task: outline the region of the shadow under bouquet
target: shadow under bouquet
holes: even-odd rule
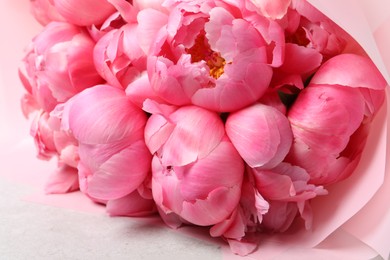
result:
[[[336,186],[365,170],[362,156],[369,142],[373,140],[372,124],[386,117],[386,81],[360,45],[333,21],[304,0],[156,0],[152,1],[98,0],[71,1],[67,0],[37,0],[31,2],[33,14],[44,27],[28,47],[20,71],[20,77],[27,92],[22,100],[22,109],[26,116],[33,116],[31,134],[34,138],[40,159],[58,158],[58,167],[50,178],[46,189],[47,193],[63,193],[80,190],[93,201],[104,205],[111,216],[143,216],[158,214],[168,226],[175,228],[185,225],[208,227],[210,236],[223,238],[235,254],[243,255],[262,250],[263,239],[276,238],[282,241],[307,240],[332,213],[321,209],[322,201],[337,205]]]

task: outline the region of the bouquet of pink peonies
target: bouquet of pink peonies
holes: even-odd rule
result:
[[[31,2],[33,13],[44,28],[29,46],[20,71],[20,77],[27,91],[22,100],[22,108],[26,116],[34,114],[31,130],[41,159],[58,158],[58,168],[47,184],[47,193],[60,193],[80,190],[94,201],[105,205],[111,216],[144,216],[158,213],[167,225],[177,228],[183,225],[207,226],[212,237],[221,237],[228,242],[234,253],[245,255],[255,251],[264,234],[285,233],[290,235],[302,229],[310,230],[314,221],[312,203],[323,197],[332,196],[332,187],[355,173],[369,136],[371,124],[384,106],[386,81],[356,41],[332,21],[304,0],[163,0],[148,1],[104,0],[95,1],[43,0]]]

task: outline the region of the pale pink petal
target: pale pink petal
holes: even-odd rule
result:
[[[292,141],[292,134],[289,122],[286,117],[275,108],[261,104],[257,104],[238,111],[229,115],[226,124],[226,132],[232,142],[246,163],[252,167],[259,167],[272,168],[281,162],[289,151]]]
[[[76,35],[72,41],[72,45],[68,48],[67,52],[69,77],[72,84],[75,88],[77,92],[81,91],[86,88],[102,83],[101,77],[97,74],[92,57],[95,44],[92,40],[81,35]]]
[[[359,87],[379,90],[384,89],[387,84],[384,78],[374,64],[369,58],[354,54],[342,54],[332,58],[322,65],[310,82],[314,84],[342,85],[356,88]],[[350,68],[354,68],[352,72]]]
[[[171,123],[168,122],[167,119],[160,115],[152,115],[147,122],[146,126],[145,127],[145,138],[146,144],[152,154],[153,154],[159,150],[165,143],[168,139],[173,131],[175,127],[175,125]]]
[[[127,96],[129,97],[131,101],[139,107],[142,108],[144,103],[146,99],[151,99],[157,102],[163,103],[161,102],[163,102],[161,98],[155,93],[151,87],[150,82],[146,73],[142,73],[141,76],[136,79],[128,85],[125,91]]]
[[[202,226],[208,226],[220,222],[224,219],[231,214],[232,210],[237,206],[238,200],[234,200],[231,198],[238,198],[240,193],[240,189],[236,186],[229,189],[225,187],[221,187],[214,190],[209,193],[207,199],[199,199],[194,202],[190,202],[184,201],[182,211],[180,212],[180,216],[190,222],[197,225]]]
[[[136,22],[136,17],[138,9],[137,8],[133,6],[132,2],[129,2],[125,0],[107,0],[107,2],[111,3],[116,9],[127,23],[132,23]]]
[[[245,256],[255,251],[258,246],[258,241],[257,243],[256,239],[247,241],[246,239],[239,240],[233,239],[227,239],[228,243],[229,243],[230,249],[233,253],[241,256]]]
[[[364,100],[359,89],[342,86],[310,85],[301,92],[290,109],[288,115],[295,138],[299,138],[311,148],[318,148],[329,153],[336,154],[340,153],[346,146],[351,135],[361,124],[364,116],[365,104]],[[327,140],[327,142],[322,142],[322,140]]]
[[[109,200],[106,205],[106,209],[107,213],[111,216],[124,216],[137,217],[148,216],[152,214],[156,213],[156,207],[154,201],[150,199],[146,199],[141,196],[137,191],[133,191],[133,192],[121,198],[113,200]]]
[[[229,216],[237,206],[240,198],[244,166],[241,159],[230,142],[226,140],[221,143],[210,155],[191,164],[183,167],[167,167],[162,164],[160,159],[154,158],[153,163],[153,196],[158,206],[167,214],[174,212],[182,218],[191,223],[204,226],[215,224],[221,222]]]
[[[152,46],[156,40],[159,32],[163,27],[167,25],[168,19],[167,15],[157,10],[148,8],[143,10],[138,13],[137,18],[138,24],[139,24],[137,32],[137,36],[140,44],[140,46],[144,53],[148,54]]]
[[[60,165],[49,177],[48,181],[46,184],[45,188],[45,192],[49,194],[57,194],[66,193],[78,190],[79,189],[78,178],[78,172],[76,168],[71,167],[67,165]]]
[[[272,0],[249,0],[259,9],[259,13],[260,13],[269,18],[274,19],[279,19],[283,17],[287,12],[289,5],[290,7],[291,0],[280,0],[276,1]]]
[[[194,106],[189,106],[187,107],[183,107],[172,113],[169,119],[176,125],[170,136],[165,143],[163,149],[163,164],[165,165],[182,166],[193,162],[206,156],[217,146],[224,136],[224,127],[222,121],[217,114]],[[195,132],[194,129],[198,129]]]
[[[114,6],[110,4],[107,0],[85,0],[81,1],[75,0],[53,0],[55,6],[58,12],[69,22],[78,25],[82,26],[86,26],[94,24],[99,24],[103,23],[106,18],[110,15],[115,12]]]
[[[271,231],[280,232],[285,232],[291,225],[297,215],[298,211],[296,203],[288,202],[270,201],[270,207],[268,213],[263,216],[263,221],[262,223],[265,228]]]
[[[124,91],[107,85],[100,85],[93,88],[85,90],[74,98],[73,102],[70,103],[69,114],[69,125],[74,135],[80,142],[92,144],[106,143],[120,140],[144,127],[146,120],[146,116],[143,111],[136,107],[132,103],[126,95]]]
[[[245,236],[245,230],[246,226],[239,207],[231,213],[231,215],[221,222],[214,225],[210,228],[210,234],[212,237],[216,237],[223,236],[229,238],[241,238]]]
[[[31,2],[30,0],[31,6],[31,11],[35,18],[40,24],[45,25],[46,25],[52,21],[65,21],[65,20],[58,12],[55,8],[52,0],[32,0]]]
[[[109,159],[102,164],[97,171],[93,172],[93,175],[88,178],[87,194],[94,198],[102,200],[109,200],[118,199],[134,191],[145,179],[149,172],[150,166],[151,156],[143,141],[139,141],[130,145],[118,153],[113,154]],[[80,154],[81,161],[83,159],[82,154]]]
[[[225,140],[219,144],[215,150],[211,152],[208,156],[198,161],[195,164],[182,167],[186,174],[185,178],[182,183],[181,194],[184,200],[192,201],[198,199],[204,199],[207,195],[209,191],[214,189],[219,186],[228,187],[240,186],[243,179],[242,171],[243,173],[243,162],[239,155],[231,143]]]

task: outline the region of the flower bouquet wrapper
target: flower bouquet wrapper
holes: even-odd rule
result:
[[[388,260],[390,256],[390,208],[389,204],[390,192],[390,156],[389,105],[390,97],[388,87],[386,101],[374,120],[359,164],[354,173],[350,178],[329,187],[329,195],[313,200],[313,228],[310,232],[304,231],[288,235],[284,234],[272,236],[263,239],[254,259],[371,259],[379,256]],[[370,57],[387,81],[390,82],[390,52],[387,46],[390,46],[390,13],[388,12],[390,5],[388,1],[343,0],[338,1],[308,0],[311,4],[331,19],[353,37],[363,48]]]
[[[311,230],[307,230],[299,223],[288,231],[281,234],[260,234],[258,248],[251,254],[245,257],[241,257],[232,253],[227,245],[222,247],[223,260],[242,259],[370,259],[379,256],[388,260],[390,252],[390,141],[389,120],[390,110],[389,106],[390,96],[388,87],[386,93],[386,100],[377,113],[371,124],[366,143],[359,162],[353,174],[347,179],[326,187],[330,194],[315,198],[312,202],[313,222]],[[390,49],[390,13],[385,11],[390,9],[390,5],[387,1],[349,0],[332,1],[320,0],[309,0],[308,2],[318,9],[346,31],[360,44],[387,81],[390,82]],[[23,140],[7,152],[2,151],[1,155],[7,156],[18,153],[32,143],[27,143]],[[80,199],[77,195],[68,197],[66,203],[58,201],[57,206],[77,204]],[[53,199],[46,200],[36,196],[29,199],[34,201],[57,205]],[[14,124],[5,117],[5,122]],[[101,209],[95,211],[101,214]],[[36,179],[33,183],[37,185]]]

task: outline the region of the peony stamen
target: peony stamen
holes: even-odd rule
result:
[[[226,63],[225,58],[221,57],[220,53],[216,52],[211,49],[207,39],[205,36],[204,32],[198,35],[193,46],[185,49],[187,53],[191,55],[191,62],[205,61],[210,70],[209,69],[209,73],[213,78],[218,79],[224,72],[224,67]]]

